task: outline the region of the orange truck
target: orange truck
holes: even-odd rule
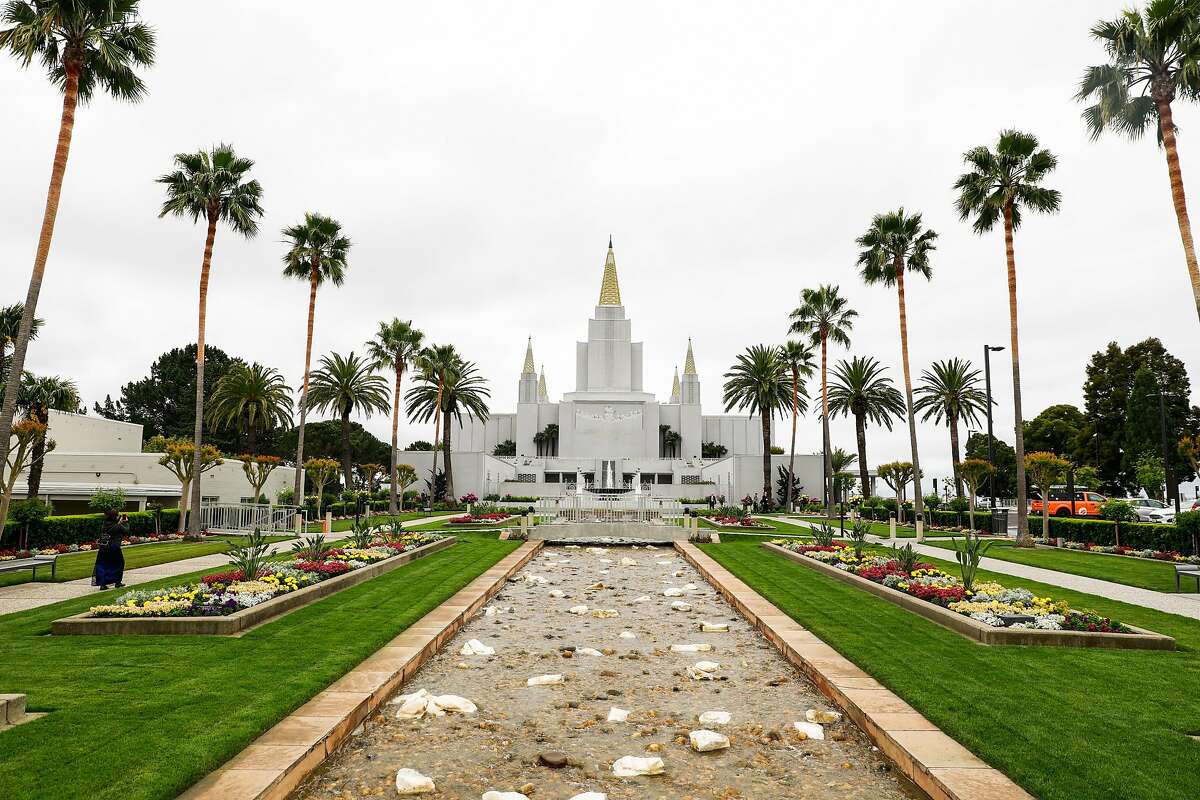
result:
[[[1101,504],[1106,502],[1108,498],[1085,487],[1074,487],[1074,512],[1076,516],[1099,517]],[[1066,486],[1051,486],[1049,493],[1049,512],[1051,516],[1061,517],[1072,516],[1072,504]],[[1032,500],[1030,509],[1032,514],[1042,515],[1043,499],[1039,496]]]

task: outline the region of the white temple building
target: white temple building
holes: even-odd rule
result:
[[[451,446],[456,494],[532,496],[560,496],[581,477],[586,485],[606,489],[627,488],[638,482],[654,497],[685,498],[725,497],[730,503],[762,492],[763,434],[758,416],[703,414],[700,383],[690,338],[687,343],[682,377],[676,369],[669,402],[660,402],[643,381],[643,342],[633,341],[633,327],[622,301],[614,252],[610,239],[597,306],[587,324],[587,341],[576,342],[575,387],[555,403],[549,394],[544,370],[537,372],[532,340],[527,341],[524,363],[518,381],[518,404],[514,413],[494,413],[486,420],[465,418],[452,429]],[[796,455],[796,474],[808,494],[821,493],[821,455]],[[427,484],[433,454],[406,450],[399,459],[416,467],[423,489]],[[772,456],[772,488],[778,477],[778,466],[787,464],[787,456]],[[515,455],[502,455],[508,442],[515,446]]]

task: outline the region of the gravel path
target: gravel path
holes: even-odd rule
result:
[[[603,793],[612,800],[859,798],[881,800],[923,796],[900,777],[857,728],[845,721],[824,725],[825,740],[805,739],[792,727],[809,709],[830,710],[829,703],[670,548],[587,548],[547,547],[475,618],[404,686],[403,692],[462,696],[479,707],[475,713],[398,720],[399,704],[388,704],[293,795],[304,800],[396,795],[395,776],[401,768],[415,769],[436,783],[438,797],[478,800],[487,791],[521,792],[534,800],[567,800],[587,791]],[[729,724],[706,726],[729,738],[730,748],[700,754],[690,749],[689,734],[702,728],[697,715],[714,710],[729,713]],[[613,776],[612,763],[625,756],[662,758],[665,770],[661,775],[626,778]],[[716,662],[715,680],[694,680],[687,671],[703,661]],[[462,648],[473,639],[496,651],[493,655],[463,655]],[[527,687],[528,678],[561,674],[562,684]],[[701,620],[728,625],[726,632],[701,632]],[[698,645],[712,648],[695,652],[672,652],[671,645]],[[626,721],[608,721],[613,708],[629,712]],[[672,603],[687,603],[691,610],[672,610]]]

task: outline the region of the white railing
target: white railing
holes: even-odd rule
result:
[[[211,531],[228,531],[249,532],[257,529],[265,534],[294,532],[296,524],[296,515],[304,513],[303,509],[295,506],[281,505],[218,503],[202,503],[201,508],[201,528]]]
[[[624,494],[607,495],[606,494],[570,494],[559,497],[544,497],[537,501],[536,513],[539,518],[560,522],[623,522],[670,523],[682,517],[684,512],[682,504],[676,499],[653,498],[646,495]]]

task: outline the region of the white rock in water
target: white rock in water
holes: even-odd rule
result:
[[[582,615],[588,613],[589,609],[587,605],[578,605],[570,608],[567,612],[578,615]]]
[[[414,693],[401,695],[388,704],[400,706],[395,715],[397,719],[406,720],[419,719],[425,715],[431,695],[425,689],[421,689]]]
[[[596,792],[583,792],[572,797],[568,800],[608,800],[608,796],[606,793]]]
[[[644,549],[650,551],[656,550],[659,549],[655,546],[651,545],[645,545]]]
[[[829,711],[814,709],[807,709],[805,716],[807,721],[811,723],[830,724],[839,722],[842,718],[841,712]]]
[[[663,774],[665,768],[663,760],[659,757],[647,757],[625,756],[616,760],[612,766],[613,774],[618,777],[631,777]]]
[[[824,734],[821,724],[803,721],[797,721],[793,723],[795,729],[806,736],[806,738],[816,740],[824,740]]]
[[[627,557],[622,557],[619,563],[623,566],[637,566],[637,561],[631,558]]]
[[[548,592],[548,596],[552,598],[561,598],[565,597],[565,592],[561,590],[557,589],[553,589]]]
[[[601,561],[599,562],[606,564],[611,564],[615,562],[611,559],[603,558],[598,560]]]
[[[628,710],[615,707],[611,707],[608,713],[607,721],[612,722],[626,722],[630,713]]]
[[[672,565],[673,562],[670,560],[660,560],[656,561],[656,565],[667,566]]]
[[[532,677],[527,680],[528,687],[564,684],[564,679],[562,674],[545,674]]]
[[[407,768],[402,768],[397,771],[395,782],[397,793],[401,795],[412,795],[428,793],[436,791],[435,783],[428,777],[413,769]]]
[[[483,794],[481,800],[529,800],[527,795],[517,792],[503,792],[491,790]]]
[[[608,552],[606,549],[598,547],[587,547],[587,552],[599,555],[603,555]]]
[[[720,667],[719,663],[710,661],[700,661],[693,665],[688,667],[687,671],[690,677],[696,680],[712,680],[716,678],[716,674]]]
[[[685,653],[708,652],[713,649],[712,645],[707,643],[671,645],[669,649],[673,652]]]
[[[708,726],[716,726],[727,725],[731,720],[731,713],[723,711],[709,711],[701,713],[698,717],[698,721],[703,725]]]
[[[490,617],[498,613],[498,610],[494,607],[489,605],[484,608],[483,611],[485,617]]]
[[[689,737],[691,747],[698,752],[706,752],[716,750],[729,748],[730,744],[728,737],[723,734],[708,730],[698,730],[690,732]]]
[[[619,634],[619,638],[626,639],[637,639],[636,634],[630,631],[623,631]]]
[[[676,587],[670,587],[662,591],[662,594],[666,597],[678,597],[682,596],[685,592],[681,589]]]
[[[679,600],[671,602],[670,606],[672,610],[687,612],[692,610],[691,604]]]
[[[453,712],[467,714],[474,714],[477,710],[477,706],[471,701],[463,697],[455,695],[441,695],[430,698],[430,705],[444,712]]]
[[[686,591],[696,591],[699,587],[693,583],[686,583],[682,588]]]
[[[644,595],[636,598],[631,602],[636,603],[647,602],[651,600],[650,596]]]
[[[677,578],[679,577],[683,577],[686,573],[682,570],[678,570],[672,574],[672,576]]]
[[[565,549],[581,549],[579,545],[570,544],[565,546]]]
[[[591,611],[591,616],[598,619],[615,618],[620,616],[619,610],[611,609],[595,609]]]
[[[541,585],[549,582],[546,578],[536,575],[527,575],[523,578],[525,583],[530,584]]]
[[[729,632],[729,627],[728,623],[718,623],[703,621],[701,621],[700,626],[701,632]]]
[[[477,639],[472,639],[463,645],[460,654],[464,656],[495,655],[495,649],[486,645]]]
[[[593,648],[587,647],[576,649],[575,653],[578,655],[603,656],[602,652]]]

